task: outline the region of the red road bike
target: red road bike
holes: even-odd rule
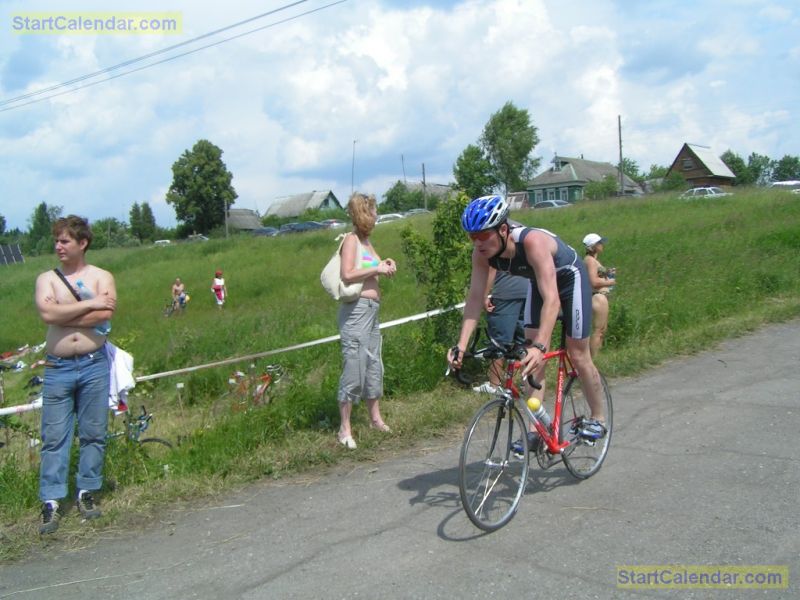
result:
[[[579,479],[586,479],[597,472],[606,458],[611,439],[613,418],[612,399],[605,379],[601,374],[602,398],[605,434],[598,439],[590,439],[581,434],[584,422],[593,415],[565,346],[565,334],[562,327],[560,347],[543,355],[550,371],[550,364],[557,364],[555,383],[549,387],[554,390],[554,400],[544,404],[552,406],[550,423],[535,415],[522,396],[519,374],[526,347],[518,345],[508,348],[499,348],[495,343],[476,351],[478,336],[464,354],[462,362],[505,359],[504,378],[493,398],[476,412],[465,432],[459,459],[459,488],[462,505],[470,520],[478,527],[486,531],[493,531],[507,524],[517,511],[526,487],[530,453],[534,454],[540,467],[545,470],[562,461],[570,474]],[[527,443],[528,421],[538,434],[538,438],[531,449]],[[464,380],[456,371],[456,375],[463,384]],[[542,387],[532,381],[534,387]]]

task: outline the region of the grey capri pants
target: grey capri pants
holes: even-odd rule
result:
[[[340,332],[343,367],[338,389],[337,398],[339,403],[358,403],[362,398],[369,400],[381,398],[383,394],[383,381],[384,369],[382,361],[382,338],[379,328],[379,302],[371,299],[360,298],[355,302],[341,304],[338,315],[338,323]]]

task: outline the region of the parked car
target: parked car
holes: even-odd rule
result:
[[[710,197],[717,198],[733,195],[718,187],[706,186],[704,187],[696,187],[686,191],[679,196],[681,199],[702,198]]]
[[[569,202],[561,200],[545,200],[535,204],[534,207],[536,209],[557,208],[561,208],[568,207],[571,205]]]
[[[322,224],[314,221],[310,221],[306,222],[293,222],[282,225],[279,230],[279,235],[290,233],[296,233],[314,230],[323,229],[326,227]]]
[[[166,246],[171,244],[171,241],[167,239],[163,239],[165,240],[155,240],[154,243],[155,246]]]
[[[376,224],[379,224],[401,219],[405,218],[403,215],[396,213],[389,213],[387,214],[379,215],[376,221]]]
[[[253,230],[252,234],[255,236],[274,237],[278,235],[279,231],[276,227],[263,227]]]
[[[202,234],[192,234],[187,237],[187,241],[194,242],[205,242],[209,240],[210,239],[206,236]]]
[[[430,213],[431,211],[428,210],[423,208],[416,208],[406,211],[405,216],[408,217],[415,215],[422,214]]]
[[[330,229],[335,229],[347,227],[348,223],[344,221],[337,219],[327,219],[320,222],[326,227]]]

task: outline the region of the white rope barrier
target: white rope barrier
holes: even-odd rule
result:
[[[223,360],[210,363],[147,375],[135,378],[137,382],[148,381],[181,374],[193,372],[204,369],[232,364],[249,360],[253,360],[282,353],[315,346],[340,340],[340,336],[336,335],[291,346]],[[454,310],[463,308],[466,303],[462,302],[452,307],[437,309],[380,324],[380,329],[383,329],[431,317]]]
[[[287,352],[315,346],[340,340],[340,335],[335,335],[291,346],[223,360],[201,365],[135,377],[136,382],[143,382],[197,371],[261,358]],[[380,329],[388,328],[431,317],[465,307],[463,302],[452,307],[437,309],[398,319],[381,324]],[[12,407],[0,408],[0,416],[23,413],[41,408],[43,398],[39,397],[31,403]]]

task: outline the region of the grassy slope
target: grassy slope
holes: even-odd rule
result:
[[[602,262],[618,268],[618,286],[612,299],[610,339],[597,364],[609,375],[631,374],[677,354],[695,352],[720,339],[739,334],[768,321],[787,319],[800,313],[800,200],[781,192],[744,192],[723,200],[682,201],[670,196],[586,204],[560,210],[522,212],[513,216],[525,223],[551,229],[577,248],[584,234],[593,230],[610,238]],[[136,356],[138,375],[183,367],[304,342],[336,334],[336,306],[321,290],[318,273],[335,247],[330,231],[277,238],[220,240],[172,247],[89,251],[91,261],[115,273],[120,301],[112,339]],[[188,440],[172,456],[169,478],[119,448],[111,448],[106,473],[123,484],[105,499],[110,522],[133,504],[146,507],[168,500],[216,491],[239,482],[339,461],[342,455],[332,436],[338,423],[334,396],[339,364],[338,345],[330,344],[273,358],[288,366],[289,374],[274,405],[246,416],[219,419],[214,400],[224,393],[231,367],[213,369],[137,387],[138,398],[157,412],[156,435]],[[378,448],[399,447],[420,438],[442,433],[453,423],[463,423],[480,400],[446,385],[433,386],[443,366],[442,358],[417,345],[416,324],[384,331],[388,399],[384,402],[386,417],[397,432],[388,439],[366,430],[363,409],[355,413],[360,458],[372,458]],[[53,257],[43,257],[4,270],[4,318],[0,327],[0,350],[42,341],[44,329],[31,303],[35,274],[54,265]],[[429,232],[430,216],[382,225],[372,235],[378,251],[399,261],[398,278],[383,283],[382,321],[421,312],[425,297],[404,265],[399,242],[399,229],[408,224]],[[11,469],[6,452],[0,483],[14,492],[0,496],[0,525],[8,526],[9,556],[33,534],[36,479],[23,460]],[[186,315],[165,320],[160,314],[174,276],[181,276],[193,298]],[[213,304],[209,285],[215,268],[224,268],[231,300],[221,313]],[[7,377],[7,404],[24,400],[20,377]],[[179,404],[174,394],[177,380],[188,383]],[[28,423],[35,428],[35,416],[27,416]]]

